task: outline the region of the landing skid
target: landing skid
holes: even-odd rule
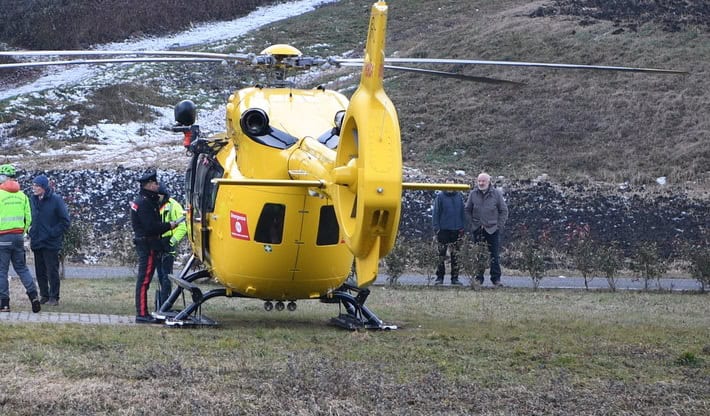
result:
[[[362,329],[375,330],[394,330],[399,328],[395,325],[387,325],[381,320],[368,308],[363,305],[370,293],[370,289],[360,288],[346,283],[330,295],[320,299],[325,303],[339,303],[341,307],[341,311],[337,317],[331,318],[330,324],[348,330],[358,330]]]
[[[202,315],[201,307],[203,303],[215,297],[242,297],[240,294],[228,293],[226,288],[213,289],[205,293],[197,286],[193,282],[198,279],[211,277],[206,269],[188,274],[196,260],[193,255],[178,277],[170,276],[171,281],[176,285],[168,298],[152,316],[163,321],[166,325],[175,327],[192,326],[216,326],[217,322],[207,317]],[[363,304],[366,300],[370,293],[370,289],[362,289],[345,282],[338,290],[319,299],[324,303],[338,303],[341,311],[337,317],[331,318],[330,323],[341,328],[352,330],[366,329],[377,330],[392,330],[397,329],[397,325],[387,325]],[[192,302],[179,311],[174,310],[173,307],[178,298],[182,296],[185,305],[184,296],[185,291],[190,293]]]
[[[160,307],[160,309],[152,314],[156,318],[163,321],[167,326],[216,326],[217,322],[203,315],[201,309],[203,303],[212,298],[222,296],[227,296],[227,291],[223,288],[211,290],[205,293],[198,287],[191,282],[203,278],[210,278],[208,271],[204,270],[188,274],[190,270],[196,261],[195,257],[192,256],[177,278],[169,276],[175,287],[166,301]],[[179,311],[174,310],[173,307],[178,298],[183,294],[186,289],[191,295],[192,302]],[[185,303],[183,295],[183,305]]]

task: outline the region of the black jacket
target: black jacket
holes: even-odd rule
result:
[[[37,250],[43,249],[50,250],[61,250],[63,245],[64,234],[70,226],[70,219],[67,208],[61,196],[53,192],[52,188],[46,188],[44,196],[40,199],[34,194],[30,198],[32,217],[32,223],[29,233],[31,240],[31,250]]]
[[[131,211],[131,221],[136,241],[158,241],[163,233],[171,229],[170,222],[162,222],[159,210],[159,197],[158,193],[145,189],[141,189],[138,196],[130,203]]]

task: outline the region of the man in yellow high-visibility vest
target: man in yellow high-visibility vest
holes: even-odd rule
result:
[[[28,231],[31,225],[32,219],[29,199],[20,189],[18,182],[14,179],[16,175],[16,169],[11,164],[0,165],[0,312],[10,312],[10,303],[8,275],[10,263],[18,275],[25,288],[32,306],[32,310],[35,314],[41,310],[41,306],[35,281],[26,264],[26,258],[24,246],[24,236]]]
[[[161,199],[160,204],[160,214],[163,222],[181,221],[175,228],[165,232],[161,237],[163,250],[162,255],[157,268],[160,287],[160,294],[158,303],[158,307],[167,300],[171,292],[172,288],[171,282],[167,275],[172,275],[173,271],[173,266],[176,253],[176,248],[180,241],[186,236],[187,228],[184,218],[185,214],[182,206],[179,202],[172,198],[164,185],[160,184],[158,191]]]

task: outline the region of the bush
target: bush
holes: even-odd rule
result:
[[[490,254],[487,246],[485,242],[480,242],[476,243],[467,237],[463,239],[460,256],[461,271],[470,277],[470,281],[472,288],[478,284],[474,277],[477,275],[482,275],[489,264],[490,258]]]
[[[606,278],[610,288],[612,291],[616,291],[616,285],[617,273],[622,269],[624,262],[623,252],[619,247],[618,242],[613,242],[609,245],[601,246],[597,249],[598,269]]]
[[[597,255],[598,246],[591,238],[591,227],[587,224],[573,224],[568,227],[569,231],[565,237],[567,252],[574,266],[582,275],[584,279],[585,289],[589,290],[589,282],[593,279],[593,275],[598,262]]]
[[[650,279],[657,279],[657,288],[661,289],[660,278],[667,269],[667,265],[665,261],[661,256],[659,252],[658,245],[654,242],[642,242],[637,248],[630,261],[630,269],[640,274],[644,281],[644,289],[648,291]]]
[[[539,242],[532,239],[526,239],[522,241],[514,243],[508,251],[511,263],[514,265],[514,268],[526,271],[530,276],[533,282],[533,289],[537,290],[544,275],[546,270],[545,258],[546,250],[544,246]]]
[[[710,284],[710,246],[707,244],[686,244],[682,249],[682,256],[686,259],[687,263],[686,268],[693,278],[694,278],[701,284],[701,292],[704,293]]]
[[[388,273],[387,284],[390,286],[396,286],[399,278],[407,270],[407,260],[410,255],[410,249],[398,238],[396,243],[390,253],[385,258],[385,267]]]
[[[437,244],[433,239],[428,241],[419,241],[411,243],[411,250],[410,252],[413,257],[415,266],[425,274],[427,280],[427,284],[431,283],[435,274],[436,269],[438,265],[438,253]]]
[[[70,226],[64,235],[63,246],[59,254],[60,262],[60,278],[65,279],[65,263],[66,259],[75,256],[79,254],[84,243],[86,236],[90,234],[91,224],[89,224],[77,219],[73,219]]]

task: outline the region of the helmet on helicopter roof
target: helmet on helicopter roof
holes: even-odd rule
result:
[[[16,171],[15,167],[10,164],[2,164],[4,165],[0,165],[0,175],[4,175],[8,177],[15,177],[16,175]]]

